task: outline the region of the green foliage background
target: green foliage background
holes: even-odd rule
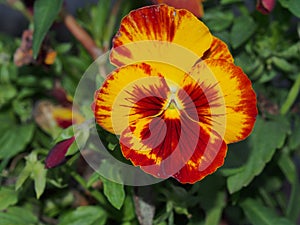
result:
[[[33,38],[33,54],[37,57],[42,41],[48,33],[51,38],[52,47],[57,53],[55,64],[46,67],[34,64],[17,68],[13,62],[13,54],[20,44],[20,38],[13,38],[3,33],[0,37],[0,212],[0,225],[58,224],[62,225],[141,224],[170,225],[174,224],[203,225],[234,224],[275,225],[291,225],[300,223],[300,188],[299,184],[300,152],[300,103],[299,98],[300,80],[300,3],[296,0],[279,0],[271,14],[263,15],[256,11],[254,3],[249,1],[233,0],[208,1],[204,3],[205,14],[202,19],[214,35],[218,36],[228,44],[234,56],[236,64],[242,68],[252,81],[258,100],[259,115],[253,132],[248,139],[239,143],[230,145],[225,165],[214,174],[193,185],[183,185],[171,179],[151,186],[143,187],[131,187],[113,183],[95,173],[90,172],[88,177],[83,170],[87,166],[83,164],[80,154],[73,148],[71,160],[57,168],[48,170],[44,169],[44,161],[49,151],[57,142],[73,135],[71,129],[64,130],[55,140],[36,125],[32,115],[36,102],[42,99],[51,99],[47,93],[54,87],[54,80],[59,80],[69,95],[73,95],[78,82],[84,72],[92,62],[92,58],[75,38],[66,43],[58,43],[55,39],[55,29],[48,30],[54,22],[61,23],[59,12],[63,4],[62,0],[36,0],[34,6],[35,12],[29,26],[35,26]],[[87,30],[100,49],[109,47],[111,39],[119,25],[120,19],[130,11],[149,2],[140,2],[137,6],[134,1],[123,0],[117,14],[111,14],[112,6],[111,1],[101,1],[95,5],[88,5],[78,11],[76,19],[81,26]],[[110,134],[101,132],[109,150],[118,151],[116,140]],[[24,13],[27,9],[20,3],[11,6]]]

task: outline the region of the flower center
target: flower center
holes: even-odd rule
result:
[[[166,118],[173,119],[179,119],[180,114],[179,110],[182,109],[182,106],[177,97],[177,93],[178,89],[177,87],[172,85],[171,87],[170,85],[170,90],[171,92],[169,96],[166,104],[165,105],[164,110],[164,114]]]

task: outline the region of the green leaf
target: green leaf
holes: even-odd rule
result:
[[[0,192],[0,211],[6,209],[7,209],[8,206],[16,204],[18,200],[18,193],[13,190],[9,188],[5,187],[1,187]]]
[[[38,56],[39,50],[43,40],[46,34],[50,28],[55,19],[59,12],[63,2],[63,0],[36,0],[34,3],[34,14],[33,19],[34,23],[33,44],[33,55],[35,59]]]
[[[231,44],[233,48],[237,48],[243,44],[246,41],[253,35],[255,31],[257,26],[255,22],[252,18],[253,17],[246,16],[242,16],[240,17],[235,19],[230,35]]]
[[[286,214],[288,218],[292,221],[296,222],[299,216],[300,208],[300,203],[299,205],[300,199],[300,187],[298,177],[297,169],[295,164],[288,154],[287,152],[283,152],[279,158],[279,159],[278,163],[280,168],[284,174],[287,178],[291,185],[292,189],[291,196],[290,194],[288,205],[286,209]]]
[[[35,164],[31,174],[31,177],[34,181],[34,185],[36,194],[36,198],[39,199],[39,198],[44,191],[45,190],[46,182],[46,177],[47,171],[45,168],[44,164],[43,164],[39,161],[38,160]]]
[[[274,57],[273,56],[272,61],[276,67],[283,71],[284,72],[288,72],[286,73],[292,72],[296,70],[297,70],[297,66],[290,63],[285,59],[283,58]]]
[[[214,206],[207,211],[206,210],[205,225],[219,225],[220,223],[221,218],[223,209],[224,208],[226,204],[225,199],[225,192],[217,192],[216,195],[214,203],[215,203]]]
[[[5,212],[1,211],[0,212],[0,225],[30,225],[37,224],[37,218],[32,212],[27,209],[23,207],[9,207]]]
[[[294,182],[297,178],[297,172],[296,167],[294,163],[290,158],[288,154],[284,152],[284,153],[281,154],[279,158],[278,164],[280,168],[284,174],[287,178],[290,183],[294,183]]]
[[[212,30],[217,32],[222,31],[229,27],[232,23],[234,19],[234,15],[233,15],[232,11],[220,11],[220,9],[219,8],[205,12],[204,17],[203,19],[208,27]]]
[[[109,180],[103,177],[101,177],[102,183],[103,181],[104,194],[112,205],[116,208],[119,209],[121,208],[124,202],[126,196],[125,195],[124,185],[122,184],[116,183]]]
[[[1,148],[0,155],[0,159],[13,157],[14,156],[20,152],[25,150],[26,145],[29,143],[32,138],[34,131],[35,126],[33,124],[29,124],[27,125],[13,126],[3,132],[0,137],[0,144]]]
[[[18,177],[17,181],[16,182],[15,189],[18,190],[24,183],[27,179],[28,178],[30,177],[33,165],[33,164],[26,162],[26,164],[24,168]]]
[[[261,173],[265,166],[271,159],[275,152],[277,148],[280,148],[284,143],[287,134],[290,130],[289,123],[284,117],[279,117],[275,120],[270,121],[266,121],[259,117],[258,117],[252,134],[249,138],[250,145],[252,150],[250,154],[249,158],[246,164],[242,166],[243,170],[238,170],[238,173],[228,177],[227,184],[230,194],[239,191],[243,187],[247,186],[253,179],[256,176]]]
[[[77,208],[77,209],[66,214],[61,217],[59,222],[58,225],[83,225],[81,224],[88,225],[102,225],[106,224],[107,216],[106,212],[100,207],[96,206],[82,206]]]
[[[129,221],[135,218],[135,209],[132,197],[131,195],[127,195],[125,199],[124,203],[121,210],[122,210],[122,220],[125,221]]]
[[[221,0],[220,3],[220,4],[224,5],[236,3],[241,3],[244,1],[240,0]]]
[[[18,178],[15,187],[17,191],[29,177],[34,181],[35,190],[37,199],[41,196],[45,189],[46,183],[46,175],[47,171],[45,168],[44,164],[39,161],[38,161],[36,152],[32,152],[31,154],[26,157],[26,164],[24,168]]]
[[[298,178],[297,180],[296,178],[292,184],[292,189],[290,197],[288,203],[286,213],[287,216],[291,221],[296,222],[298,219],[299,218],[300,206],[299,201],[300,203],[300,186]]]
[[[278,216],[275,211],[262,205],[260,202],[249,198],[244,201],[241,205],[246,216],[251,223],[255,225],[294,225],[294,223],[293,223],[286,218]]]
[[[279,0],[279,1],[283,7],[287,8],[288,10],[296,16],[300,18],[300,2],[297,0]]]
[[[8,102],[17,95],[17,91],[15,87],[9,84],[2,84],[0,87],[1,91],[0,92],[0,107],[7,103]]]

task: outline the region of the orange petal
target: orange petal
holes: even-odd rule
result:
[[[185,10],[177,10],[166,5],[155,5],[153,6],[144,7],[133,11],[122,20],[120,28],[113,40],[113,48],[110,56],[111,62],[117,66],[142,61],[147,61],[152,60],[166,62],[174,64],[182,69],[180,60],[188,64],[184,69],[192,66],[198,58],[200,58],[209,47],[212,41],[212,37],[207,27],[191,13]],[[183,49],[187,52],[193,52],[181,55],[180,51],[175,52],[173,47],[170,51],[170,43]],[[194,55],[196,56],[185,58],[188,54]]]
[[[202,17],[204,14],[202,2],[202,0],[158,0],[152,2],[159,3],[164,3],[170,6],[172,6],[178,9],[186,9],[193,13],[194,15],[198,17]]]
[[[245,139],[251,132],[255,122],[257,113],[256,100],[256,95],[251,86],[251,82],[241,69],[233,64],[223,60],[215,60],[207,59],[195,65],[190,74],[193,79],[199,83],[205,94],[208,103],[207,107],[197,107],[198,115],[200,122],[204,122],[207,126],[208,131],[210,129],[216,131],[219,135],[223,136],[226,143],[236,142]]]
[[[234,60],[229,50],[227,45],[222,41],[216,37],[213,37],[213,39],[212,43],[210,47],[204,54],[202,58],[203,59],[222,59],[233,63],[234,61]]]

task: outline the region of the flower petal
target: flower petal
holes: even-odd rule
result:
[[[198,115],[199,119],[212,129],[222,136],[224,135],[224,139],[227,144],[245,139],[251,132],[255,122],[257,113],[256,100],[256,95],[251,86],[251,82],[241,69],[233,64],[223,60],[215,60],[207,59],[195,65],[190,74],[193,79],[199,83],[209,103],[209,114],[207,107],[197,107]],[[206,121],[202,118],[207,118]]]
[[[174,44],[188,51],[192,52],[197,56],[196,59],[201,57],[211,44],[212,40],[212,37],[207,27],[191,13],[185,10],[177,10],[166,5],[156,5],[152,6],[144,7],[133,11],[122,20],[120,28],[113,40],[113,48],[110,56],[111,62],[117,66],[121,66],[125,64],[129,64],[135,62],[149,60],[157,60],[165,62],[179,62],[178,58],[185,61],[190,67],[196,62],[189,59],[186,60],[185,57],[178,57],[178,52],[174,56],[174,51],[169,51],[169,45],[165,42]],[[156,43],[161,42],[160,45]]]
[[[168,77],[175,82],[184,76],[184,72],[170,65],[162,63],[154,63],[144,63],[128,65],[120,68],[112,72],[99,90],[95,94],[95,101],[93,105],[95,116],[97,123],[107,130],[116,134],[120,134],[128,127],[131,122],[141,118],[156,116],[162,109],[168,94],[169,88],[164,77]]]
[[[150,119],[150,118],[138,120],[122,133],[120,141],[122,152],[126,159],[130,159],[135,166],[140,166],[142,170],[159,178],[167,178],[172,176],[182,183],[194,183],[199,180],[212,173],[224,163],[224,159],[226,154],[227,146],[223,140],[219,137],[217,133],[208,133],[196,123],[192,121],[181,111],[179,119],[169,119],[162,115],[162,117]]]
[[[223,41],[216,37],[213,37],[213,39],[212,43],[210,47],[204,54],[202,58],[203,59],[222,59],[233,63],[234,61],[234,60],[228,48],[228,47]]]
[[[134,122],[122,133],[120,140],[121,148],[124,157],[128,159],[136,166],[140,166],[146,172],[160,178],[167,178],[179,171],[192,156],[196,146],[199,135],[199,130],[200,128],[197,123],[190,121],[185,115],[178,112],[178,118],[168,118],[165,111],[160,117],[141,119]]]
[[[217,169],[223,165],[227,150],[227,145],[217,133],[213,132],[208,133],[204,130],[200,130],[202,131],[195,151],[191,158],[181,170],[172,176],[177,180],[182,183],[194,183],[202,179],[208,175],[214,173]]]
[[[52,111],[52,115],[54,119],[59,127],[66,128],[70,126],[74,123],[75,124],[79,124],[83,122],[85,120],[82,115],[75,111],[72,111],[72,109],[67,107],[54,106]]]
[[[178,9],[186,9],[193,13],[194,15],[198,17],[202,17],[204,13],[202,2],[202,0],[153,0],[154,3],[164,3],[168,5],[172,6]]]

